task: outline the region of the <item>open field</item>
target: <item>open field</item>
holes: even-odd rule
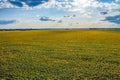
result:
[[[120,30],[32,30],[30,31],[0,31],[0,80],[120,80]]]

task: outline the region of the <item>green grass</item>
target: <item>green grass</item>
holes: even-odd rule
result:
[[[31,31],[0,31],[0,80],[120,80],[120,31],[118,30],[35,30]]]

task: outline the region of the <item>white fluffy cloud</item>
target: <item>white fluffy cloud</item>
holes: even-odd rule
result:
[[[120,4],[115,3],[117,2],[108,3],[100,2],[96,0],[75,0],[71,1],[67,0],[65,0],[61,2],[57,2],[57,0],[55,5],[58,7],[65,8],[66,8],[71,11],[82,11],[83,12],[87,10],[91,10],[99,8],[106,10],[104,9],[109,10],[111,10],[120,8]],[[118,3],[118,0],[117,1]]]
[[[93,12],[91,11],[99,9],[103,10],[101,9],[108,11],[109,11],[113,10],[118,9],[120,8],[120,3],[119,5],[120,0],[114,0],[116,1],[112,0],[114,1],[110,3],[104,2],[106,3],[102,2],[101,2],[97,0],[49,0],[45,2],[42,4],[41,4],[34,6],[30,6],[25,3],[26,2],[22,2],[20,3],[24,6],[20,7],[10,3],[8,0],[0,0],[0,8],[24,8],[28,9],[35,8],[43,8],[41,7],[49,8],[53,7],[61,9],[66,9],[70,11],[78,11],[82,13],[89,12]],[[14,0],[12,1],[17,1],[15,0]],[[33,1],[34,3],[34,0]]]
[[[11,8],[15,7],[15,6],[11,4],[6,0],[0,0],[0,8]]]

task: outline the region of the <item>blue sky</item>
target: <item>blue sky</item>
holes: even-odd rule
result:
[[[120,0],[0,0],[0,29],[14,29],[39,28],[120,28]]]

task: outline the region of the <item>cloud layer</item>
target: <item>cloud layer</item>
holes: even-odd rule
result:
[[[120,15],[113,14],[115,15],[111,16],[108,16],[108,14],[112,12],[112,13],[119,12],[120,12],[120,0],[0,0],[0,8],[24,8],[26,9],[39,8],[39,9],[44,7],[45,8],[55,8],[63,10],[71,11],[72,12],[76,12],[76,11],[80,13],[81,16],[90,17],[91,17],[92,14],[94,17],[94,14],[98,13],[103,16],[103,14],[106,18],[105,17],[104,21],[108,21],[113,23],[120,24]],[[49,17],[43,16],[38,19],[41,21],[48,21],[61,23],[65,20],[59,19],[61,20],[52,19]],[[2,25],[11,24],[16,22],[15,20],[5,21],[6,20],[1,20],[0,23]],[[74,14],[72,16],[68,15],[65,15],[64,18],[71,18],[71,19],[75,17],[79,17]],[[107,16],[109,17],[106,17]]]
[[[0,0],[0,8],[38,8],[45,7],[49,8],[53,7],[55,8],[66,9],[70,11],[79,11],[85,13],[83,12],[89,11],[89,12],[93,10],[106,10],[110,11],[112,10],[116,10],[120,8],[120,0]]]

